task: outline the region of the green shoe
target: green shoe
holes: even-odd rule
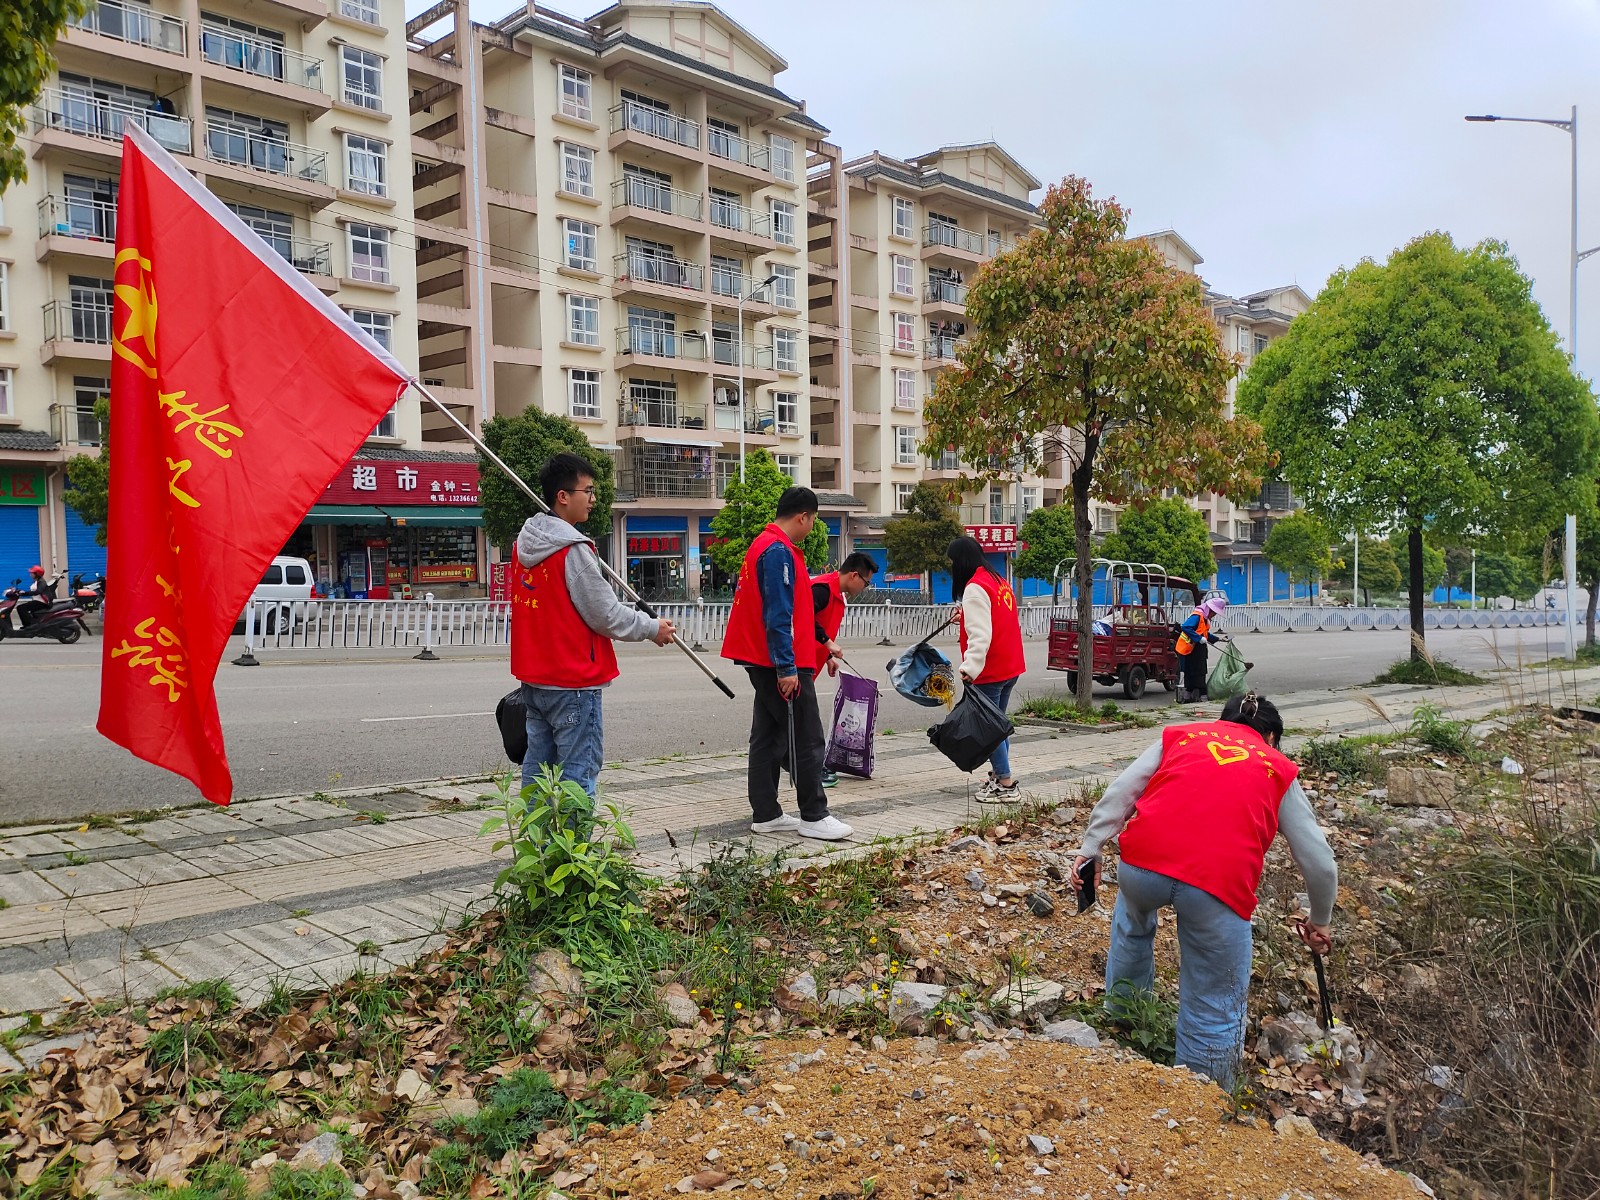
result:
[[[826,771],[822,774],[821,781],[821,785],[825,788],[831,788],[837,785],[839,781],[837,774],[832,771]]]

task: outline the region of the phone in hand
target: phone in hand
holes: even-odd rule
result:
[[[1075,889],[1078,898],[1077,915],[1082,914],[1095,905],[1096,898],[1095,877],[1096,861],[1087,858],[1080,866],[1076,874]]]

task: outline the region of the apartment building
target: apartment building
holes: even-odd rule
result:
[[[621,2],[582,22],[530,7],[490,26],[473,24],[465,4],[446,1],[410,25],[420,361],[423,373],[468,424],[533,408],[569,416],[617,463],[618,499],[608,553],[644,595],[681,595],[728,586],[710,567],[711,521],[743,452],[765,447],[792,479],[824,487],[824,518],[836,538],[849,501],[812,477],[812,438],[837,436],[836,399],[822,396],[815,430],[811,380],[808,170],[838,160],[824,129],[774,83],[787,64],[776,52],[709,3]]]
[[[404,361],[415,360],[417,340],[408,131],[402,3],[392,0],[98,0],[57,42],[58,70],[26,116],[27,178],[0,196],[0,583],[38,561],[52,571],[97,572],[105,565],[90,528],[61,503],[65,462],[76,453],[96,453],[105,433],[93,405],[109,391],[112,277],[121,137],[130,122],[144,128],[276,250]],[[408,399],[374,431],[351,501],[362,499],[367,479],[405,468],[422,435],[417,404]],[[350,518],[367,536],[352,539],[346,553],[363,561],[403,521],[372,505],[352,503]],[[336,578],[340,548],[325,514],[302,527],[293,547],[317,558],[320,577]],[[413,481],[392,507],[429,516]]]

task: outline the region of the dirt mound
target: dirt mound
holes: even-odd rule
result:
[[[837,1037],[767,1042],[754,1072],[760,1082],[742,1095],[732,1089],[709,1101],[682,1097],[639,1128],[615,1131],[599,1146],[585,1147],[598,1167],[586,1186],[642,1197],[742,1188],[785,1197],[828,1198],[961,1196],[967,1199],[1025,1197],[1360,1197],[1364,1200],[1416,1200],[1417,1185],[1315,1135],[1308,1122],[1291,1117],[1280,1134],[1264,1123],[1241,1125],[1228,1118],[1226,1095],[1187,1072],[1158,1066],[1119,1051],[1081,1049],[1046,1041],[1013,1039],[963,1046],[925,1038],[900,1040],[874,1050]]]

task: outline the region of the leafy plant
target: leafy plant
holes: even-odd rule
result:
[[[270,1171],[264,1200],[349,1200],[353,1195],[353,1183],[340,1164],[331,1163],[317,1170],[297,1169],[285,1163],[277,1163]]]
[[[581,427],[563,415],[545,413],[535,406],[513,415],[497,415],[482,425],[483,442],[524,480],[535,480],[546,463],[558,453],[573,452],[589,463],[594,473],[596,495],[590,514],[580,529],[590,537],[600,538],[611,529],[611,507],[615,498],[614,465],[610,455],[594,448]],[[479,456],[485,534],[495,546],[511,546],[527,519],[539,511],[537,504],[490,461]]]
[[[1175,1061],[1177,1004],[1175,1000],[1135,987],[1128,980],[1118,980],[1106,997],[1103,1009],[1090,1009],[1102,1014],[1100,1022],[1104,1029],[1125,1045],[1157,1063],[1171,1065]]]
[[[487,1103],[479,1113],[456,1123],[454,1130],[470,1138],[481,1154],[492,1160],[500,1159],[508,1150],[525,1145],[546,1127],[546,1122],[561,1122],[569,1115],[569,1101],[555,1086],[549,1075],[543,1071],[519,1067],[494,1088]]]
[[[1420,658],[1415,657],[1398,661],[1375,678],[1373,684],[1400,684],[1464,686],[1484,683],[1482,678],[1445,660],[1428,656]]]
[[[1312,740],[1304,744],[1295,756],[1303,772],[1307,774],[1323,774],[1331,772],[1343,778],[1364,778],[1374,776],[1379,768],[1379,760],[1369,743],[1357,739],[1324,738]]]
[[[213,1003],[218,1014],[224,1014],[232,1010],[238,1003],[237,993],[229,981],[222,979],[209,979],[196,981],[166,988],[156,994],[155,1001],[159,1002],[171,998],[202,1001]]]
[[[950,569],[948,550],[951,541],[965,532],[950,502],[947,485],[925,480],[914,487],[905,511],[892,516],[886,524],[883,534],[888,570],[896,573],[921,575]]]
[[[221,1108],[223,1124],[234,1129],[242,1126],[254,1115],[274,1109],[278,1101],[266,1087],[266,1080],[257,1074],[224,1070],[219,1074],[218,1081],[222,1093]]]
[[[152,1033],[146,1048],[150,1067],[157,1069],[182,1067],[187,1072],[196,1064],[216,1059],[220,1052],[215,1037],[210,1031],[189,1021],[180,1021]]]
[[[1415,709],[1409,729],[1410,736],[1436,752],[1467,758],[1473,757],[1477,751],[1468,723],[1446,719],[1436,705],[1424,704]]]

